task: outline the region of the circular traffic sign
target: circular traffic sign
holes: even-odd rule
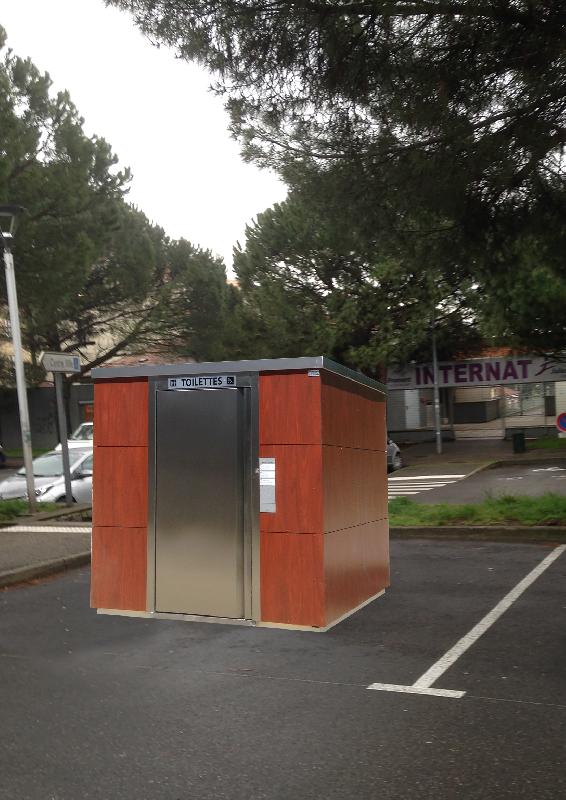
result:
[[[561,431],[566,432],[566,412],[561,412],[556,418],[556,427]]]

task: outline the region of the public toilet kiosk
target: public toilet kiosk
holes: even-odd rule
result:
[[[323,357],[286,359],[105,368],[94,369],[94,467],[91,605],[103,613],[325,630],[380,595],[389,584],[385,402],[383,385]]]

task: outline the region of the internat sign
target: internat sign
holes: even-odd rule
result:
[[[443,439],[506,439],[520,428],[528,436],[556,435],[556,416],[566,410],[566,360],[544,358],[540,356],[520,354],[438,363],[438,371]],[[432,364],[410,364],[403,368],[388,370],[387,378],[388,398],[388,428],[390,436],[399,442],[431,439],[434,434],[434,373]]]

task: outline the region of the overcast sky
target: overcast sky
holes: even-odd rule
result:
[[[221,100],[208,90],[209,77],[200,67],[176,60],[170,50],[154,48],[138,31],[129,17],[113,8],[106,8],[100,0],[6,0],[0,13],[0,23],[8,32],[8,44],[19,56],[29,56],[41,70],[49,72],[56,89],[67,89],[84,120],[87,133],[101,135],[111,144],[122,165],[132,167],[133,177],[129,199],[172,237],[184,237],[223,256],[229,268],[232,262],[231,249],[237,240],[243,243],[245,225],[258,213],[286,196],[285,186],[274,175],[241,161],[238,144],[227,134],[228,119]]]

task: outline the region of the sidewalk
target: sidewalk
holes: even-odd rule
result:
[[[0,528],[0,587],[2,587],[55,573],[73,567],[90,563],[90,547],[91,527],[90,523],[80,522],[59,522],[55,519],[48,519],[41,522],[30,521],[25,518],[9,526]]]
[[[463,463],[486,464],[491,462],[520,463],[566,459],[566,449],[548,450],[550,449],[530,450],[522,454],[513,453],[512,441],[484,439],[486,440],[463,440],[442,442],[442,454],[436,454],[436,442],[427,442],[409,445],[400,445],[404,466],[416,466],[420,464],[434,464]]]

